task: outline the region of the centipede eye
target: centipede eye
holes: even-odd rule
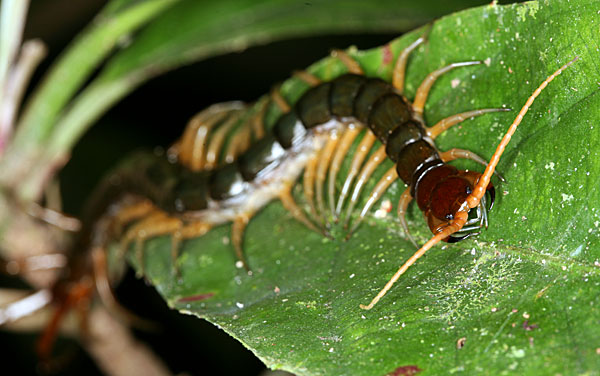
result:
[[[472,190],[470,186],[467,186],[466,189],[466,194],[469,195],[472,193]]]
[[[454,219],[454,215],[451,213],[447,214],[446,213],[445,218],[446,220],[450,220]]]

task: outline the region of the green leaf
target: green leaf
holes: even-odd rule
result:
[[[600,108],[598,58],[599,1],[579,1],[485,6],[444,17],[433,25],[428,42],[414,53],[408,65],[407,95],[410,99],[426,74],[453,61],[482,60],[486,65],[459,68],[439,79],[431,93],[424,113],[429,125],[445,117],[468,109],[508,106],[516,111],[486,115],[454,127],[436,140],[440,150],[465,147],[488,159],[510,123],[533,90],[556,69],[577,55],[581,60],[555,79],[542,93],[531,108],[497,166],[508,181],[497,186],[498,198],[490,217],[490,228],[474,240],[436,247],[412,267],[371,311],[361,310],[414,250],[403,234],[393,210],[385,219],[369,218],[348,242],[341,227],[334,227],[335,240],[328,240],[296,223],[277,201],[267,206],[249,224],[243,245],[253,275],[235,267],[235,256],[229,241],[230,226],[220,226],[203,237],[186,242],[178,260],[182,277],[176,279],[170,257],[170,238],[164,237],[147,242],[144,262],[146,275],[173,308],[211,321],[243,343],[271,368],[281,368],[299,375],[385,375],[401,367],[416,366],[426,374],[592,374],[600,368],[599,289],[600,281],[599,195]],[[395,55],[424,32],[419,29],[379,49],[353,53],[369,75],[389,79],[393,63],[383,58],[391,51]],[[329,57],[308,69],[326,80],[343,72],[340,64]],[[430,235],[418,210],[412,207],[408,225],[422,244]],[[297,99],[307,87],[291,79],[282,88],[289,100]],[[395,183],[384,196],[395,205],[404,187]],[[387,161],[367,186],[368,192],[391,163]],[[480,166],[461,164],[480,170]],[[270,123],[277,114],[271,111]]]

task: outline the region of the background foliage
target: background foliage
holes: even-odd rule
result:
[[[230,234],[227,225],[187,244],[181,259],[184,280],[173,279],[167,238],[148,243],[147,269],[149,278],[171,306],[209,319],[246,345],[268,365],[301,374],[385,374],[403,366],[418,366],[425,374],[464,373],[535,373],[542,367],[550,374],[590,373],[598,367],[597,297],[598,271],[597,167],[598,138],[593,127],[598,118],[597,99],[598,1],[580,1],[487,6],[441,18],[434,26],[428,44],[416,52],[408,69],[408,97],[426,73],[452,61],[483,59],[487,66],[464,68],[443,78],[433,90],[425,114],[430,124],[448,115],[473,108],[503,105],[518,109],[535,86],[550,72],[577,54],[582,59],[542,94],[498,166],[509,182],[499,187],[501,193],[489,227],[476,241],[431,251],[371,313],[359,310],[413,250],[400,231],[393,214],[382,220],[371,219],[346,243],[339,229],[335,242],[324,240],[291,220],[278,203],[268,206],[249,226],[244,247],[254,273],[251,278],[235,268],[233,252],[222,240]],[[243,49],[249,44],[314,33],[368,30],[406,30],[452,11],[445,2],[392,7],[389,3],[343,3],[361,16],[341,13],[336,2],[313,2],[304,6],[283,2],[228,2],[164,1],[170,10],[158,13],[156,19],[124,40],[116,29],[111,40],[125,49],[115,54],[111,48],[85,68],[89,74],[102,67],[85,90],[71,89],[72,100],[51,110],[59,119],[55,124],[40,115],[56,132],[46,139],[23,137],[13,165],[2,165],[3,185],[13,187],[27,200],[38,192],[41,174],[69,150],[88,126],[131,90],[162,71],[214,54]],[[74,158],[61,174],[68,207],[76,208],[99,174],[84,174],[95,166],[99,170],[114,163],[121,151],[143,143],[167,145],[181,130],[187,118],[208,103],[237,98],[254,99],[294,68],[298,69],[326,54],[328,48],[366,41],[351,36],[350,42],[335,38],[325,47],[315,40],[295,39],[291,49],[280,42],[272,52],[260,48],[183,70],[143,86],[147,96],[132,95],[99,121],[104,130],[92,129],[74,151]],[[439,138],[439,148],[464,147],[488,158],[513,114],[507,113],[473,120]],[[175,339],[182,356],[173,361],[173,370],[210,367],[208,360],[181,366],[222,341],[197,330],[196,320],[174,322],[167,332],[188,324]],[[381,65],[381,49],[355,53],[370,74],[389,78],[390,66]],[[122,14],[134,14],[136,2],[112,1],[102,15],[110,20],[128,19]],[[333,77],[341,67],[328,59],[312,67],[321,77]],[[419,213],[413,209],[409,224],[422,242],[428,236]],[[181,304],[179,298],[207,292],[216,294],[210,300]],[[304,88],[291,80],[282,87],[290,99],[297,98]],[[78,41],[107,32],[99,18]],[[390,44],[395,54],[421,32],[416,31]],[[31,172],[22,162],[32,156],[43,164]],[[394,187],[387,196],[395,203],[403,187]],[[258,65],[237,62],[254,53]],[[80,43],[82,54],[99,45]],[[11,168],[26,172],[26,179],[18,179]],[[465,337],[465,347],[457,349],[456,342]],[[107,155],[107,142],[118,152]],[[209,348],[197,349],[202,341],[210,342]],[[218,362],[223,373],[230,361]],[[207,76],[218,77],[212,87]],[[223,60],[234,64],[223,70]],[[40,153],[38,144],[52,153]],[[112,60],[99,66],[106,55]],[[377,40],[379,46],[392,37]]]

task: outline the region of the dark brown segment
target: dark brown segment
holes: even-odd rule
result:
[[[204,171],[195,173],[188,171],[181,176],[177,184],[174,188],[171,197],[160,206],[164,209],[169,208],[171,209],[167,211],[173,211],[178,212],[202,210],[207,208],[209,173]]]
[[[413,178],[418,169],[426,163],[440,158],[435,148],[423,139],[412,143],[405,146],[399,154],[398,157],[399,162],[398,162],[396,167],[399,177],[408,185],[412,187],[414,182]],[[410,193],[415,197],[414,196],[414,192]]]
[[[420,179],[416,182],[415,193],[414,197],[420,209],[424,211],[428,208],[430,200],[431,194],[436,185],[447,177],[458,173],[458,170],[453,166],[445,164],[434,166],[422,174]]]
[[[389,83],[377,78],[369,78],[361,88],[356,97],[354,105],[354,116],[360,121],[365,124],[368,124],[369,116],[374,103],[381,97],[386,94],[392,92],[392,88]]]
[[[386,144],[391,133],[398,128],[411,119],[411,114],[407,104],[400,96],[394,93],[389,93],[382,96],[374,103],[367,123],[369,127],[378,139],[384,144]]]
[[[331,114],[329,108],[329,95],[331,87],[331,82],[324,83],[312,88],[303,95],[297,103],[295,109],[298,116],[306,128],[309,129],[318,125],[325,123],[331,119]]]
[[[241,155],[238,159],[239,170],[242,176],[245,181],[252,181],[262,171],[270,165],[276,162],[285,155],[285,149],[278,143],[273,134],[269,134],[254,144],[251,148]]]
[[[331,83],[330,99],[329,97],[331,114],[338,117],[346,117],[354,115],[354,102],[362,86],[369,80],[364,76],[353,74],[345,74],[333,80]]]
[[[132,195],[146,198],[159,206],[171,202],[173,187],[177,182],[182,170],[181,165],[170,163],[164,156],[145,151],[140,151],[131,155],[110,171],[106,178],[104,178],[88,200],[84,208],[81,218],[85,224],[91,224],[104,214],[107,208],[127,195]],[[164,210],[172,211],[172,206],[170,206]]]
[[[276,139],[285,149],[289,149],[295,141],[303,138],[307,133],[306,129],[293,111],[281,116],[278,120],[273,129],[273,132]]]
[[[386,153],[391,160],[395,163],[399,161],[399,156],[404,147],[409,144],[422,139],[422,133],[421,128],[415,121],[409,121],[399,126],[392,132],[387,141],[386,146]]]
[[[210,197],[215,200],[225,200],[234,196],[242,192],[245,185],[245,181],[240,173],[236,164],[232,163],[233,164],[227,164],[214,171],[209,178],[209,189]]]

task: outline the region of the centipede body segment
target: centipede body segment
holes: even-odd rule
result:
[[[501,154],[515,128],[514,124],[489,163],[470,151],[459,149],[440,152],[433,141],[445,130],[467,119],[507,109],[501,107],[478,109],[450,116],[429,127],[423,121],[423,110],[430,90],[438,77],[453,69],[478,65],[480,60],[454,63],[436,70],[424,78],[412,103],[404,95],[405,72],[410,55],[426,40],[422,36],[402,51],[396,61],[391,83],[364,75],[359,63],[341,50],[333,53],[347,68],[348,72],[327,82],[304,71],[294,74],[311,87],[293,104],[287,103],[275,87],[269,100],[263,100],[250,110],[243,103],[231,102],[212,106],[196,115],[189,123],[182,137],[163,155],[148,153],[137,154],[117,169],[96,191],[84,220],[84,226],[74,245],[79,255],[74,257],[72,263],[82,263],[84,272],[63,277],[54,289],[57,296],[72,296],[65,292],[77,279],[93,275],[93,264],[84,251],[104,249],[110,240],[120,238],[123,252],[133,244],[142,274],[144,269],[144,243],[153,237],[171,236],[173,271],[178,274],[177,261],[181,242],[205,234],[217,225],[232,223],[232,245],[241,264],[250,269],[243,252],[243,232],[251,218],[271,201],[279,199],[291,216],[311,229],[330,237],[328,228],[334,221],[343,220],[349,237],[389,187],[399,179],[407,186],[398,203],[398,213],[402,227],[413,244],[418,244],[410,234],[404,215],[410,202],[414,200],[423,213],[434,236],[407,261],[379,294],[365,309],[371,309],[403,272],[438,241],[456,242],[478,233],[488,222],[488,212],[494,200],[494,187],[489,181]],[[354,222],[352,215],[372,174],[388,158],[395,164],[376,184]],[[457,158],[470,159],[487,166],[485,174],[460,170],[446,163]],[[263,124],[268,103],[274,103],[283,113],[270,130]],[[335,182],[345,158],[352,159],[340,190],[336,192]],[[517,125],[541,89],[567,66],[563,66],[536,91],[515,121]],[[301,177],[305,204],[297,203],[291,191]],[[44,337],[43,350],[47,353],[55,328],[54,323]],[[362,137],[353,156],[348,155],[351,146],[362,133]],[[103,287],[102,294],[106,295],[106,276],[95,273]]]

